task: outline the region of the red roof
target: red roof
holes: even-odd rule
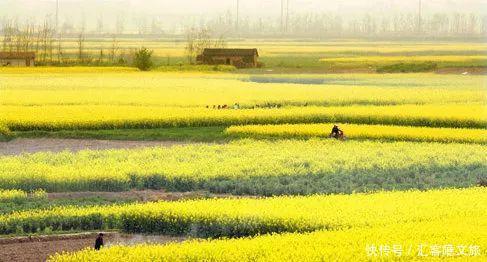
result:
[[[0,52],[0,59],[35,59],[35,52]]]

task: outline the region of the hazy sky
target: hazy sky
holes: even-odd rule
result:
[[[120,9],[129,12],[142,12],[150,14],[197,14],[220,13],[235,9],[237,0],[59,0],[62,8],[69,13],[74,10],[88,12],[94,9],[110,12]],[[295,0],[289,0],[291,12],[333,12],[344,13],[413,11],[417,10],[418,0]],[[425,12],[436,12],[453,11],[487,13],[487,0],[422,0]],[[46,12],[50,12],[56,0],[0,0],[0,13],[4,14],[9,11],[20,12],[24,11],[36,15],[45,15]],[[279,15],[281,0],[240,0],[241,10],[242,15],[262,14],[273,15]]]
[[[60,8],[59,20],[60,24],[68,22],[76,27],[86,26],[89,30],[97,27],[98,21],[102,20],[107,30],[114,30],[115,22],[119,17],[124,17],[126,25],[125,30],[133,31],[140,19],[146,19],[149,23],[154,19],[158,20],[163,25],[163,29],[168,32],[181,30],[185,27],[192,26],[210,18],[214,18],[218,15],[228,14],[234,20],[237,0],[59,0]],[[405,13],[416,14],[419,0],[289,0],[290,16],[302,13],[325,13],[337,15],[342,15],[345,19],[361,17],[365,14],[386,15],[392,15],[398,13]],[[56,0],[0,0],[0,17],[15,18],[19,21],[43,20],[47,17],[53,19],[55,14]],[[482,16],[487,15],[487,0],[422,0],[423,8],[423,14],[444,13],[474,13]],[[240,0],[240,19],[253,18],[271,18],[277,22],[281,11],[281,0]]]

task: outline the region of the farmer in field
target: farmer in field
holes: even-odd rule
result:
[[[340,129],[338,125],[334,125],[331,132],[329,136],[331,138],[342,139],[344,136],[344,132]]]
[[[103,233],[99,233],[98,237],[96,239],[94,248],[96,249],[94,250],[100,250],[100,248],[104,245],[104,241],[103,238],[104,234]]]

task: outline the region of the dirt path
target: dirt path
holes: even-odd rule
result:
[[[167,192],[163,190],[130,190],[132,191],[118,192],[77,192],[55,193],[48,193],[48,199],[68,199],[91,198],[97,197],[109,200],[129,200],[141,202],[156,201],[176,201],[190,199],[215,198],[223,198],[254,197],[252,196],[235,196],[227,194],[215,194],[203,191],[181,192]]]
[[[0,239],[0,261],[12,262],[16,261],[29,262],[45,261],[51,255],[62,252],[72,252],[81,250],[87,248],[92,247],[96,238],[97,233],[84,233],[82,234],[62,235],[38,237],[26,237],[16,238]],[[115,233],[106,233],[104,238],[105,246],[118,245],[116,244],[131,245],[148,242],[162,244],[172,242],[181,242],[187,238],[181,237],[159,236],[133,235]]]
[[[486,75],[487,73],[487,67],[472,67],[468,68],[444,68],[436,70],[436,73],[441,74],[453,74],[472,75]]]
[[[168,147],[178,145],[187,144],[187,142],[167,141],[129,141],[107,140],[77,139],[49,139],[45,138],[35,139],[30,139],[21,138],[6,142],[0,142],[0,155],[17,155],[23,153],[34,153],[43,151],[54,152],[59,152],[67,150],[74,152],[87,149],[97,150],[106,149],[127,149],[145,147],[152,147],[159,146]]]

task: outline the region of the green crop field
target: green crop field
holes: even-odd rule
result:
[[[343,40],[338,39],[333,41],[297,41],[289,40],[263,41],[253,40],[241,41],[229,40],[226,44],[228,48],[258,48],[261,60],[267,68],[279,70],[292,70],[304,73],[308,70],[332,71],[345,69],[350,70],[356,69],[375,70],[384,66],[399,63],[410,62],[414,63],[429,62],[434,62],[437,66],[425,70],[433,70],[437,68],[478,67],[487,67],[487,59],[486,54],[487,44],[480,42],[434,41],[425,41],[418,43],[407,41],[377,41]],[[154,50],[154,59],[158,65],[171,66],[188,63],[185,50],[186,41],[182,40],[167,39],[153,40],[133,38],[129,39],[103,39],[86,39],[84,46],[85,56],[89,56],[94,60],[99,60],[100,49],[108,54],[115,43],[118,51],[128,54],[141,46]],[[64,56],[73,58],[77,57],[78,47],[77,40],[66,38],[62,43]]]

